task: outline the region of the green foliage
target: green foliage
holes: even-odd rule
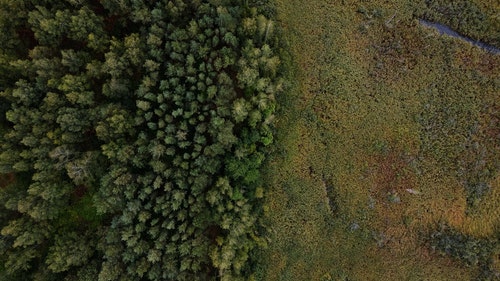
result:
[[[477,1],[470,1],[462,0],[458,1],[442,0],[430,0],[425,2],[427,8],[420,12],[425,19],[445,24],[465,35],[471,38],[487,42],[497,47],[500,47],[500,32],[498,28],[500,26],[500,22],[494,11],[497,4],[491,3],[493,8],[491,10],[487,9],[486,5]]]
[[[0,3],[0,12],[17,11],[15,22],[0,19],[0,28],[6,32],[0,55],[0,72],[12,72],[1,79],[1,101],[6,101],[0,112],[5,115],[5,132],[1,139],[0,172],[26,176],[26,180],[13,192],[1,190],[1,208],[11,212],[0,221],[2,244],[0,248],[1,262],[10,276],[22,276],[34,280],[234,280],[249,274],[248,254],[257,244],[254,232],[261,194],[259,169],[263,161],[265,148],[272,140],[269,121],[275,109],[274,96],[281,91],[280,61],[274,49],[277,42],[272,21],[247,4],[243,8],[238,1],[211,2],[207,1],[27,1],[17,4]],[[18,52],[13,45],[23,40],[28,42]],[[243,29],[242,20],[251,23]]]
[[[469,266],[475,266],[486,263],[492,252],[493,248],[493,243],[483,240],[474,238],[463,234],[448,227],[442,227],[442,229],[431,234],[430,239],[432,249],[437,250],[445,254],[449,255],[462,261]]]
[[[429,239],[431,248],[438,251],[443,254],[450,256],[462,262],[467,266],[474,266],[480,268],[480,274],[477,280],[493,280],[495,274],[492,266],[492,262],[496,254],[494,250],[499,245],[499,241],[475,238],[464,234],[445,225],[442,225],[439,230],[436,231],[431,234]]]
[[[50,249],[45,261],[49,269],[53,272],[59,272],[68,271],[70,268],[85,265],[93,254],[95,250],[95,241],[89,238],[94,234],[87,233],[85,234],[78,234],[74,232],[66,232],[59,235],[54,238],[54,244]]]

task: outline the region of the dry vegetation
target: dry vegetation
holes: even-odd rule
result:
[[[277,147],[267,166],[266,222],[270,226],[269,247],[261,255],[263,265],[255,275],[262,280],[403,280],[475,280],[480,272],[477,266],[466,266],[461,262],[431,249],[427,240],[440,224],[445,224],[474,239],[484,238],[498,241],[500,220],[499,131],[499,90],[500,58],[455,39],[440,35],[434,30],[420,26],[416,15],[427,9],[424,4],[411,1],[370,2],[354,1],[314,1],[290,0],[277,2],[278,14],[290,46],[293,68],[290,93],[279,100],[281,106],[277,121]],[[495,3],[483,1],[481,8],[495,9]],[[490,264],[498,270],[498,259]]]

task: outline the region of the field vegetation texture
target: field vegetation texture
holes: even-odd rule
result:
[[[287,90],[278,99],[276,148],[265,167],[267,189],[264,210],[269,232],[269,247],[261,253],[262,263],[256,274],[263,280],[500,280],[500,173],[500,57],[461,40],[442,35],[437,31],[420,24],[419,19],[442,23],[469,37],[498,46],[499,34],[498,1],[448,1],[444,0],[414,1],[329,1],[277,0],[276,5],[279,19],[290,53]]]

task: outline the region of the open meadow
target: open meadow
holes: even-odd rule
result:
[[[420,18],[461,26],[462,33],[475,37],[498,47],[499,31],[498,4],[493,1],[456,1],[457,7],[445,1],[366,1],[333,1],[277,0],[277,14],[289,47],[290,82],[287,93],[278,98],[279,108],[276,121],[277,136],[275,150],[264,168],[268,191],[265,197],[265,223],[270,228],[268,248],[260,253],[261,265],[256,274],[259,280],[499,280],[500,192],[499,156],[500,152],[500,56],[485,51],[459,39],[441,35],[436,30],[419,24]]]

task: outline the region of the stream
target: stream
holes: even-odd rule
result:
[[[440,34],[443,34],[463,40],[481,48],[487,51],[497,55],[500,54],[500,49],[482,42],[471,39],[460,34],[449,27],[445,25],[424,20],[420,19],[419,21],[422,25],[436,29],[437,29]]]

